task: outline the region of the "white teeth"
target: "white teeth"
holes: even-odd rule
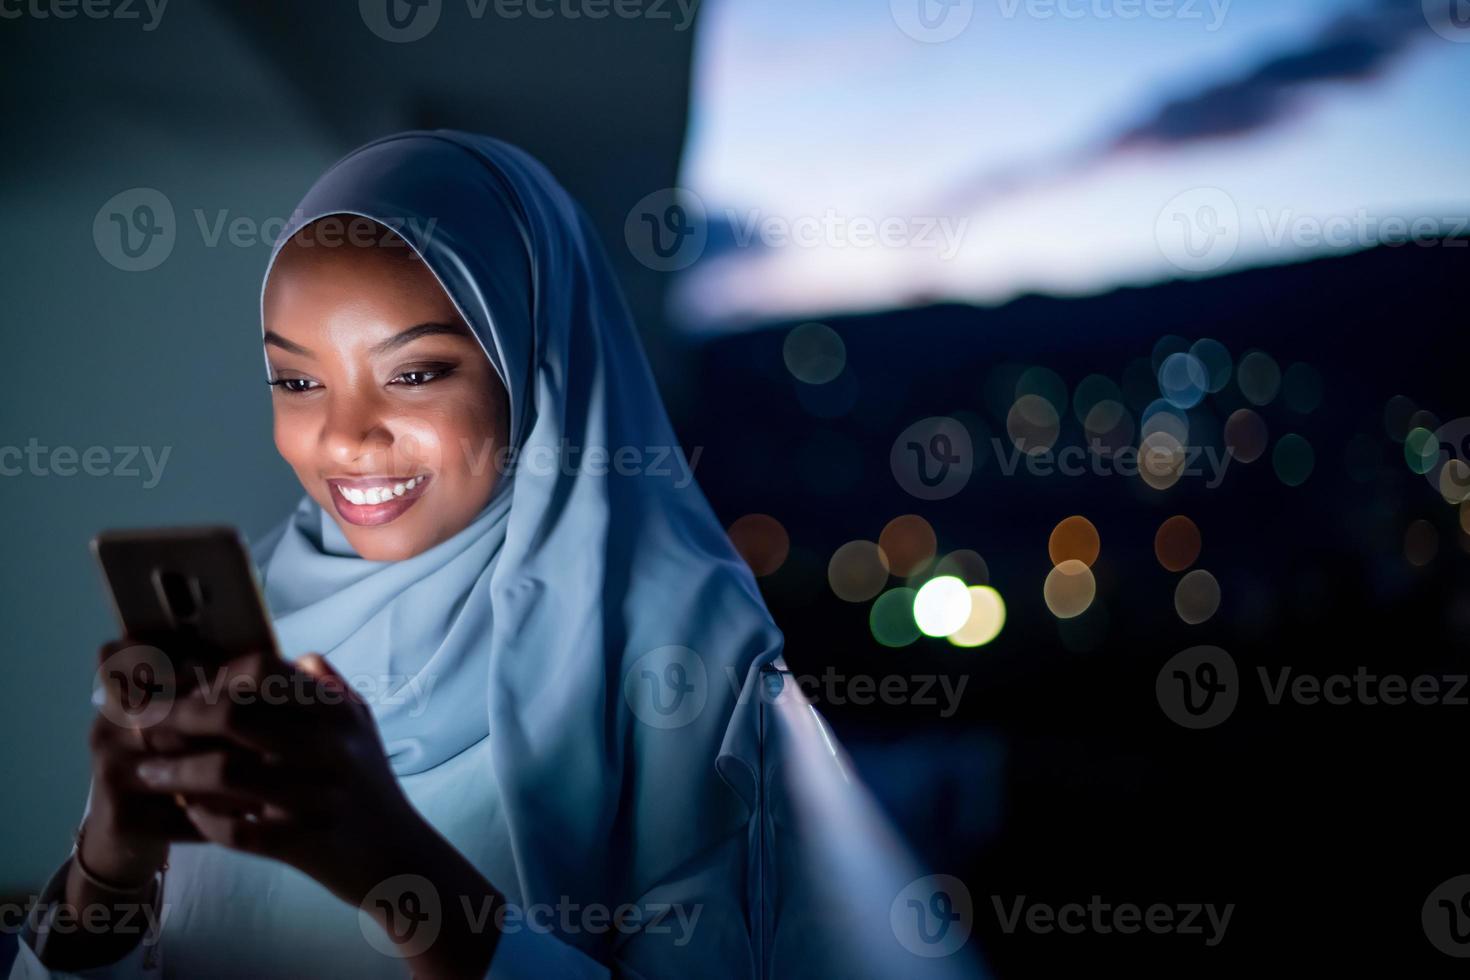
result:
[[[354,505],[377,505],[414,489],[425,481],[425,477],[420,476],[389,486],[374,487],[364,490],[343,486],[339,484],[337,488],[344,498]]]

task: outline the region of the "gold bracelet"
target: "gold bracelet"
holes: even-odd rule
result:
[[[159,875],[169,869],[166,859],[161,866],[144,881],[135,886],[124,886],[102,879],[87,868],[81,856],[81,851],[85,833],[85,822],[74,832],[74,845],[71,858],[74,864],[84,881],[101,890],[124,895],[135,895],[147,889]]]

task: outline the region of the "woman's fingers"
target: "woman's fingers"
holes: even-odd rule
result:
[[[181,798],[189,809],[201,806],[216,812],[240,811],[254,813],[275,821],[307,819],[319,814],[330,796],[329,791],[313,782],[301,771],[270,763],[251,753],[227,749],[174,756],[152,756],[138,761],[133,768],[136,781],[152,792]]]

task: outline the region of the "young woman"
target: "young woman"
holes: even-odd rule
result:
[[[534,159],[484,136],[438,131],[402,133],[364,145],[334,165],[308,192],[271,256],[261,301],[276,445],[306,490],[294,514],[253,549],[285,662],[263,653],[230,663],[228,695],[213,683],[179,696],[162,720],[136,731],[102,712],[93,731],[94,782],[76,848],[46,890],[50,910],[143,906],[162,928],[55,929],[55,918],[26,933],[13,975],[327,976],[749,976],[757,972],[759,671],[778,657],[782,637],[685,465],[610,269],[582,212]],[[268,699],[272,679],[292,695]]]

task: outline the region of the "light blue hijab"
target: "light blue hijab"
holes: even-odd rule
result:
[[[757,797],[759,670],[778,657],[782,642],[755,585],[686,467],[615,279],[583,212],[538,162],[519,150],[488,137],[443,130],[400,133],[366,144],[340,160],[309,189],[270,257],[298,230],[327,214],[360,215],[396,230],[428,265],[474,331],[508,391],[517,461],[483,512],[464,530],[420,555],[398,562],[373,562],[356,556],[334,521],[309,497],[254,549],[283,653],[321,652],[346,677],[385,680],[397,696],[369,697],[394,769],[401,776],[426,773],[488,737],[492,779],[509,829],[518,892],[524,902],[637,903],[660,891],[700,902],[700,864],[728,846],[745,854]],[[607,962],[616,934],[563,937]],[[737,909],[760,903],[745,867],[731,880]],[[614,465],[619,449],[638,452],[639,466]],[[750,923],[730,922],[742,936]]]

